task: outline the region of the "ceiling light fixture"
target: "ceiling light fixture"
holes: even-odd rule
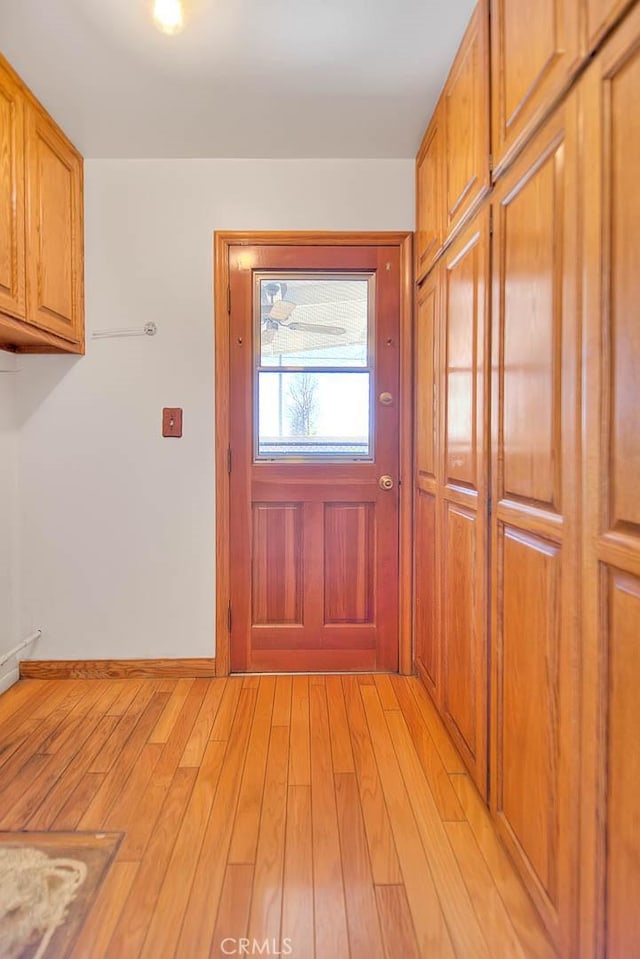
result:
[[[174,34],[180,32],[183,27],[183,13],[181,0],[154,0],[153,18],[156,25],[161,31],[167,34]]]

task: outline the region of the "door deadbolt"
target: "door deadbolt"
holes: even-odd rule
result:
[[[383,490],[391,490],[394,486],[394,482],[393,478],[389,475],[382,475],[379,479],[379,487]]]

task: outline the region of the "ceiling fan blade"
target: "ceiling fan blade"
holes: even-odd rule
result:
[[[292,322],[287,325],[287,329],[305,332],[315,333],[336,336],[343,336],[347,331],[342,327],[321,325],[319,324],[309,324],[301,322]]]

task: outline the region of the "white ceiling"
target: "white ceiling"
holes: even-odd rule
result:
[[[186,24],[182,34],[168,38],[156,29],[151,20],[152,0],[0,0],[0,49],[86,157],[176,157],[413,157],[474,4],[472,0],[185,0]]]

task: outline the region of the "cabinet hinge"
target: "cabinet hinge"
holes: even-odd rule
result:
[[[232,629],[232,610],[231,603],[229,600],[228,607],[227,622],[229,635],[231,633]]]
[[[488,516],[491,517],[492,513],[492,499],[490,496],[488,499]]]
[[[227,450],[227,470],[228,474],[230,474],[232,469],[232,453],[230,445]]]
[[[231,312],[231,295],[230,284],[227,288],[227,312],[230,316]]]
[[[493,155],[491,152],[488,156],[489,171],[493,173],[494,165],[494,160]]]
[[[491,237],[494,233],[494,210],[492,205],[489,210],[489,231]]]

